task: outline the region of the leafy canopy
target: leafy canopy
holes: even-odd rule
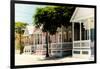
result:
[[[16,33],[21,34],[25,31],[22,30],[25,29],[26,25],[29,25],[27,23],[21,22],[16,22],[15,25],[15,29]]]
[[[57,28],[63,26],[67,27],[70,23],[69,22],[70,19],[75,8],[76,7],[70,6],[46,6],[48,7],[41,8],[37,8],[36,13],[33,17],[34,17],[35,22],[35,26],[38,28],[42,26],[42,31],[45,32],[49,32],[51,34],[55,34],[57,32]]]

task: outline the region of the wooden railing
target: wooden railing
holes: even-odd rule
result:
[[[70,51],[71,53],[72,49],[72,42],[64,42],[62,43],[51,43],[47,46],[49,46],[49,55],[52,56],[62,56],[63,54],[66,55],[69,53],[66,53]],[[46,54],[46,44],[40,44],[36,45],[31,45],[30,48],[27,48],[32,50],[29,52],[34,51],[35,54],[39,54],[44,55]],[[25,48],[26,50],[28,49],[26,48]],[[27,46],[26,45],[26,47],[27,47]],[[28,47],[29,47],[29,46],[28,45]]]

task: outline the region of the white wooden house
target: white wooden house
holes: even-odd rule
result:
[[[24,33],[23,37],[25,38],[23,38],[24,42],[23,40],[24,44],[24,53],[27,54],[32,54],[34,52],[33,39],[33,32],[35,29],[35,27],[33,26],[27,26]]]
[[[94,23],[94,17],[95,13],[94,12],[94,8],[87,8],[81,7],[77,7],[74,12],[72,16],[70,21],[72,24],[72,33],[73,35],[72,36],[73,40],[72,38],[73,45],[73,49],[72,53],[73,51],[73,56],[76,57],[85,57],[90,58],[88,57],[94,56],[94,37],[95,33],[93,32],[95,32],[94,27],[95,23],[94,25],[95,21]]]
[[[67,56],[72,54],[72,40],[71,42],[72,38],[71,27],[70,27],[66,30],[63,26],[61,30],[61,28],[58,28],[58,32],[54,35],[50,35],[49,52],[48,50],[50,56],[58,56],[62,57],[63,56]],[[46,33],[44,32],[42,32],[41,28],[39,29],[37,29],[33,26],[27,26],[25,30],[24,37],[25,35],[24,47],[25,45],[24,49],[24,53],[27,54],[32,54],[41,55],[45,55],[46,53],[46,42],[45,41],[46,37]],[[67,34],[66,32],[67,30]]]

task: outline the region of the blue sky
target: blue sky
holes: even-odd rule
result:
[[[45,5],[39,5],[25,4],[15,4],[15,22],[21,21],[22,22],[27,22],[25,23],[32,24],[34,22],[32,16],[35,14],[37,6],[38,7],[45,7]]]

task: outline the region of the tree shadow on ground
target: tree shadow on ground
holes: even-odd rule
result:
[[[52,56],[50,57],[46,57],[43,59],[41,59],[41,61],[48,60],[57,60],[69,57],[71,58],[73,56],[61,56],[63,57],[56,56]]]

